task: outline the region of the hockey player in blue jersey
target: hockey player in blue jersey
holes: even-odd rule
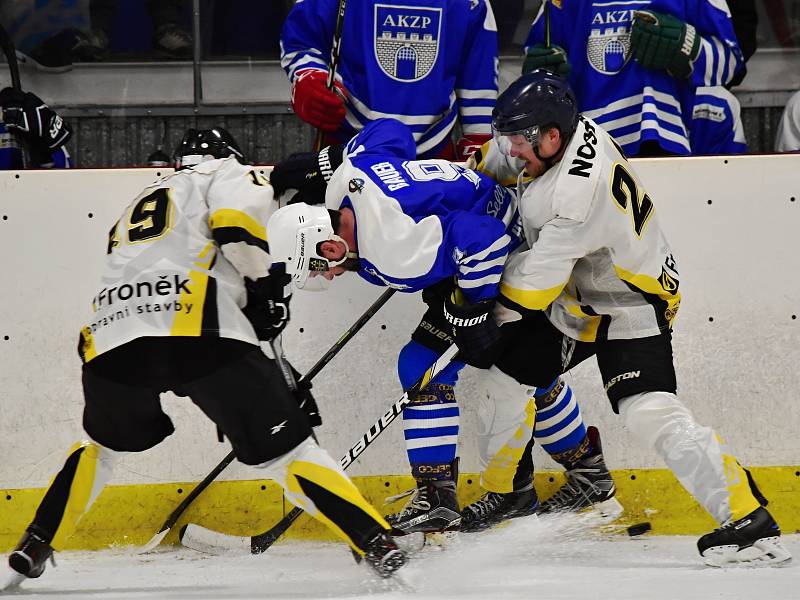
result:
[[[550,2],[549,19],[543,8],[535,19],[525,44],[527,51],[522,73],[542,68],[567,77],[578,99],[580,111],[606,129],[629,156],[679,155],[739,152],[746,150],[737,99],[724,89],[744,67],[726,2],[716,0],[613,0],[593,1],[555,0]]]
[[[2,111],[0,122],[0,170],[31,168],[67,168],[71,166],[68,154],[64,146],[73,134],[68,123],[34,94],[7,87],[0,91],[0,107]]]
[[[365,0],[347,3],[341,39],[341,47],[334,91],[328,90],[326,84],[339,0],[305,0],[294,5],[284,24],[281,37],[281,62],[292,85],[292,105],[299,118],[332,135],[329,140],[343,143],[373,120],[384,117],[394,118],[411,127],[419,157],[437,157],[461,160],[491,137],[490,116],[497,94],[497,34],[492,10],[487,0]],[[455,146],[451,138],[458,119],[462,135]]]
[[[275,260],[286,261],[298,287],[306,287],[319,278],[331,279],[352,269],[370,283],[394,287],[403,292],[421,291],[429,308],[399,358],[398,368],[402,385],[407,389],[451,342],[468,339],[480,346],[491,341],[480,327],[453,327],[444,319],[447,314],[468,322],[485,323],[498,292],[499,277],[508,254],[519,242],[519,226],[512,193],[485,176],[443,160],[414,160],[414,142],[408,129],[392,119],[371,123],[336,155],[328,148],[321,155],[318,168],[304,175],[301,168],[286,182],[287,165],[278,165],[270,180],[286,187],[300,187],[309,201],[309,185],[316,194],[326,192],[327,208],[297,203],[276,211],[267,231]],[[463,362],[451,366],[404,410],[405,441],[417,487],[403,512],[388,519],[398,533],[450,531],[460,527],[455,492],[455,460],[459,413],[453,389]],[[592,455],[592,487],[582,490],[567,508],[584,508],[590,504],[613,500],[614,486],[601,455],[598,441],[591,442],[570,387],[558,378],[550,386],[530,392],[546,418],[534,433],[546,451],[562,463]],[[508,435],[525,441],[515,447],[498,492],[483,497],[480,511],[465,513],[461,531],[478,531],[503,520],[533,512],[538,502],[532,483],[532,429],[518,432],[516,427]],[[459,357],[482,368],[488,366],[465,352]],[[330,179],[326,188],[322,172]],[[297,256],[305,257],[298,266]]]

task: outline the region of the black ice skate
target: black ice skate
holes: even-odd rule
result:
[[[744,565],[773,565],[791,561],[791,555],[783,546],[780,541],[781,532],[777,524],[765,508],[760,507],[741,519],[727,523],[714,531],[703,536],[697,541],[698,550],[705,559],[706,564],[718,567]]]
[[[8,577],[0,591],[13,589],[26,579],[40,577],[44,571],[49,558],[54,565],[53,550],[36,532],[28,530],[24,535],[15,550],[9,555],[8,564],[10,568]]]
[[[398,547],[392,537],[385,532],[381,532],[366,544],[364,559],[376,572],[380,577],[385,578],[391,577],[393,573],[402,567],[406,562],[406,556]]]
[[[587,433],[597,451],[595,454],[581,458],[566,473],[566,481],[553,496],[541,504],[539,514],[566,512],[577,512],[588,508],[601,515],[604,519],[613,520],[620,516],[624,510],[615,497],[616,488],[612,477],[605,463],[600,444],[599,435],[595,427],[589,427]]]
[[[454,481],[446,481],[425,480],[417,482],[417,488],[404,494],[387,499],[387,502],[397,500],[407,495],[412,496],[400,513],[386,516],[386,520],[392,527],[392,535],[399,536],[421,532],[427,534],[434,534],[458,531],[461,521],[456,494],[456,486]]]
[[[535,489],[532,488],[528,490],[513,492],[504,494],[492,492],[488,492],[475,502],[466,507],[462,512],[461,531],[469,533],[482,531],[508,519],[530,515],[535,513],[539,505]]]

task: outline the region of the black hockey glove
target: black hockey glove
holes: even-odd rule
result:
[[[297,189],[298,191],[289,203],[302,202],[309,204],[323,204],[328,182],[336,169],[343,161],[343,146],[338,145],[325,147],[318,153],[309,152],[293,154],[275,166],[270,175],[270,181],[277,198],[288,189]]]
[[[297,384],[297,390],[293,393],[300,407],[306,415],[311,427],[321,426],[322,422],[315,398],[311,393],[312,385],[311,381],[302,381],[300,375],[293,366],[289,364]]]
[[[269,341],[275,338],[287,325],[290,317],[289,304],[291,297],[290,289],[291,277],[287,274],[283,263],[277,263],[270,270],[270,275],[255,281],[245,279],[247,295],[247,304],[242,310],[252,325],[259,340]]]
[[[461,298],[460,290],[458,289],[445,300],[444,307],[444,317],[453,329],[453,336],[459,349],[456,359],[478,368],[487,369],[494,363],[501,338],[500,329],[492,315],[494,300],[481,302],[473,305],[469,304]]]
[[[665,69],[673,78],[686,79],[691,75],[694,63],[699,54],[701,46],[701,37],[693,26],[669,14],[646,10],[636,10],[634,14],[630,40],[632,57],[642,66],[651,69]]]
[[[40,150],[52,152],[65,144],[72,135],[72,129],[59,115],[50,108],[35,94],[21,91],[8,87],[0,91],[0,104],[3,121],[10,131],[22,134],[31,146],[31,151],[36,153]]]
[[[522,75],[538,69],[543,69],[565,78],[569,76],[571,68],[566,51],[558,45],[554,45],[547,47],[542,44],[536,44],[528,49],[522,67]]]

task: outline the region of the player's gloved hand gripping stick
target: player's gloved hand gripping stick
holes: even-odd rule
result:
[[[302,390],[333,358],[378,311],[391,297],[397,290],[390,288],[385,291],[351,326],[337,341],[309,370],[297,383],[297,389]],[[140,553],[149,552],[159,545],[188,507],[208,486],[236,457],[232,450],[186,497],[172,512],[155,535],[141,548]]]
[[[265,532],[252,537],[230,536],[193,524],[189,524],[183,527],[180,534],[183,545],[208,553],[235,548],[248,548],[252,554],[260,554],[267,550],[292,524],[303,513],[302,509],[295,507],[277,524]],[[449,347],[403,395],[358,440],[340,460],[341,466],[346,470],[401,413],[404,407],[411,402],[412,398],[449,365],[458,352],[458,347],[454,344]]]

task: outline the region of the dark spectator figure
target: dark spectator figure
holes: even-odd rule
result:
[[[70,158],[65,146],[72,134],[72,130],[68,123],[34,94],[7,87],[0,91],[0,170],[28,168],[67,168],[71,166]]]

